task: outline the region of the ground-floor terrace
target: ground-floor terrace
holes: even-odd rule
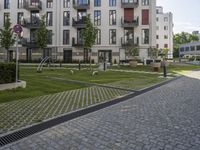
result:
[[[101,46],[97,47],[93,47],[92,50],[86,49],[82,47],[49,47],[44,49],[34,48],[19,47],[19,59],[23,62],[39,62],[46,57],[50,57],[52,61],[57,62],[72,63],[76,63],[80,61],[86,63],[90,61],[90,55],[91,57],[91,62],[94,63],[108,62],[111,63],[118,63],[125,60],[130,59],[130,58],[126,52],[124,47],[114,46],[110,47],[106,46]],[[9,59],[10,61],[15,60],[16,56],[16,48],[14,47],[7,51],[3,49],[0,49],[0,59],[1,61]],[[144,58],[148,58],[148,49],[147,47],[145,48],[139,48],[139,54],[141,61],[142,59],[143,62]]]

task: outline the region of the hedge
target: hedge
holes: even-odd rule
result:
[[[0,63],[0,84],[10,83],[15,82],[16,72],[16,68],[15,63]]]

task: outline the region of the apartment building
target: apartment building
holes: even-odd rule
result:
[[[179,57],[187,57],[196,56],[200,56],[200,42],[190,42],[192,43],[187,43],[180,45],[179,52]]]
[[[163,7],[159,6],[157,6],[156,9],[156,27],[157,25],[156,34],[156,46],[158,49],[162,49],[166,48],[169,49],[168,56],[169,59],[173,58],[173,14],[171,12],[165,13],[163,11]]]
[[[6,18],[10,17],[13,26],[16,24],[21,24],[23,28],[21,43],[19,49],[19,59],[27,61],[37,61],[48,56],[57,61],[62,61],[67,63],[71,63],[75,60],[82,60],[86,62],[89,60],[89,56],[91,55],[91,59],[96,63],[104,61],[113,62],[118,62],[126,59],[125,49],[129,47],[139,47],[139,55],[141,59],[148,58],[148,51],[150,47],[156,47],[156,0],[12,0],[0,0],[0,28],[2,28]],[[84,48],[83,41],[80,35],[81,30],[83,30],[85,26],[84,20],[87,14],[90,14],[91,20],[98,29],[98,33],[95,45],[93,46],[91,52]],[[45,50],[41,50],[37,47],[36,40],[36,31],[39,26],[39,18],[46,13],[46,23],[50,34],[53,34],[52,38],[49,38],[48,45]],[[15,57],[15,47],[11,47],[9,53],[10,60]],[[5,59],[5,52],[1,47],[0,54],[0,59]]]

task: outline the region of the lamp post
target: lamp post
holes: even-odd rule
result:
[[[18,69],[19,71],[18,64],[18,60],[19,56],[18,52],[19,50],[18,45],[18,41],[21,34],[23,30],[21,26],[17,24],[17,26],[16,24],[13,28],[13,30],[17,35],[17,36],[16,40],[17,38],[16,43],[16,84],[18,81]]]

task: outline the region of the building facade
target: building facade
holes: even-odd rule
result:
[[[23,28],[22,38],[19,47],[19,59],[30,62],[40,60],[48,56],[57,61],[62,61],[68,63],[78,60],[88,61],[90,54],[92,60],[96,63],[107,60],[109,62],[118,62],[126,59],[125,49],[128,47],[135,47],[139,48],[139,55],[141,59],[148,58],[148,51],[150,47],[156,47],[156,0],[40,0],[14,0],[11,4],[11,0],[0,0],[0,28],[2,28],[7,17],[11,18],[12,26],[19,23]],[[85,25],[84,20],[87,14],[90,14],[91,20],[98,29],[98,33],[95,45],[92,48],[91,52],[84,48],[83,41],[80,36],[81,30],[83,30]],[[53,34],[52,38],[49,38],[47,49],[42,50],[37,47],[36,40],[36,32],[39,26],[39,18],[46,13],[46,23],[50,34]],[[15,58],[15,46],[10,48],[8,55],[11,59]],[[0,58],[1,60],[5,58],[5,50],[1,47],[0,54]]]
[[[182,57],[189,57],[196,56],[200,56],[200,42],[190,42],[192,43],[188,43],[180,45],[179,52],[179,56]]]
[[[156,46],[158,49],[162,49],[166,48],[169,49],[167,57],[171,59],[172,57],[173,59],[173,14],[171,12],[165,13],[163,11],[163,7],[159,6],[157,6],[156,9],[156,27],[157,25],[156,34]]]

